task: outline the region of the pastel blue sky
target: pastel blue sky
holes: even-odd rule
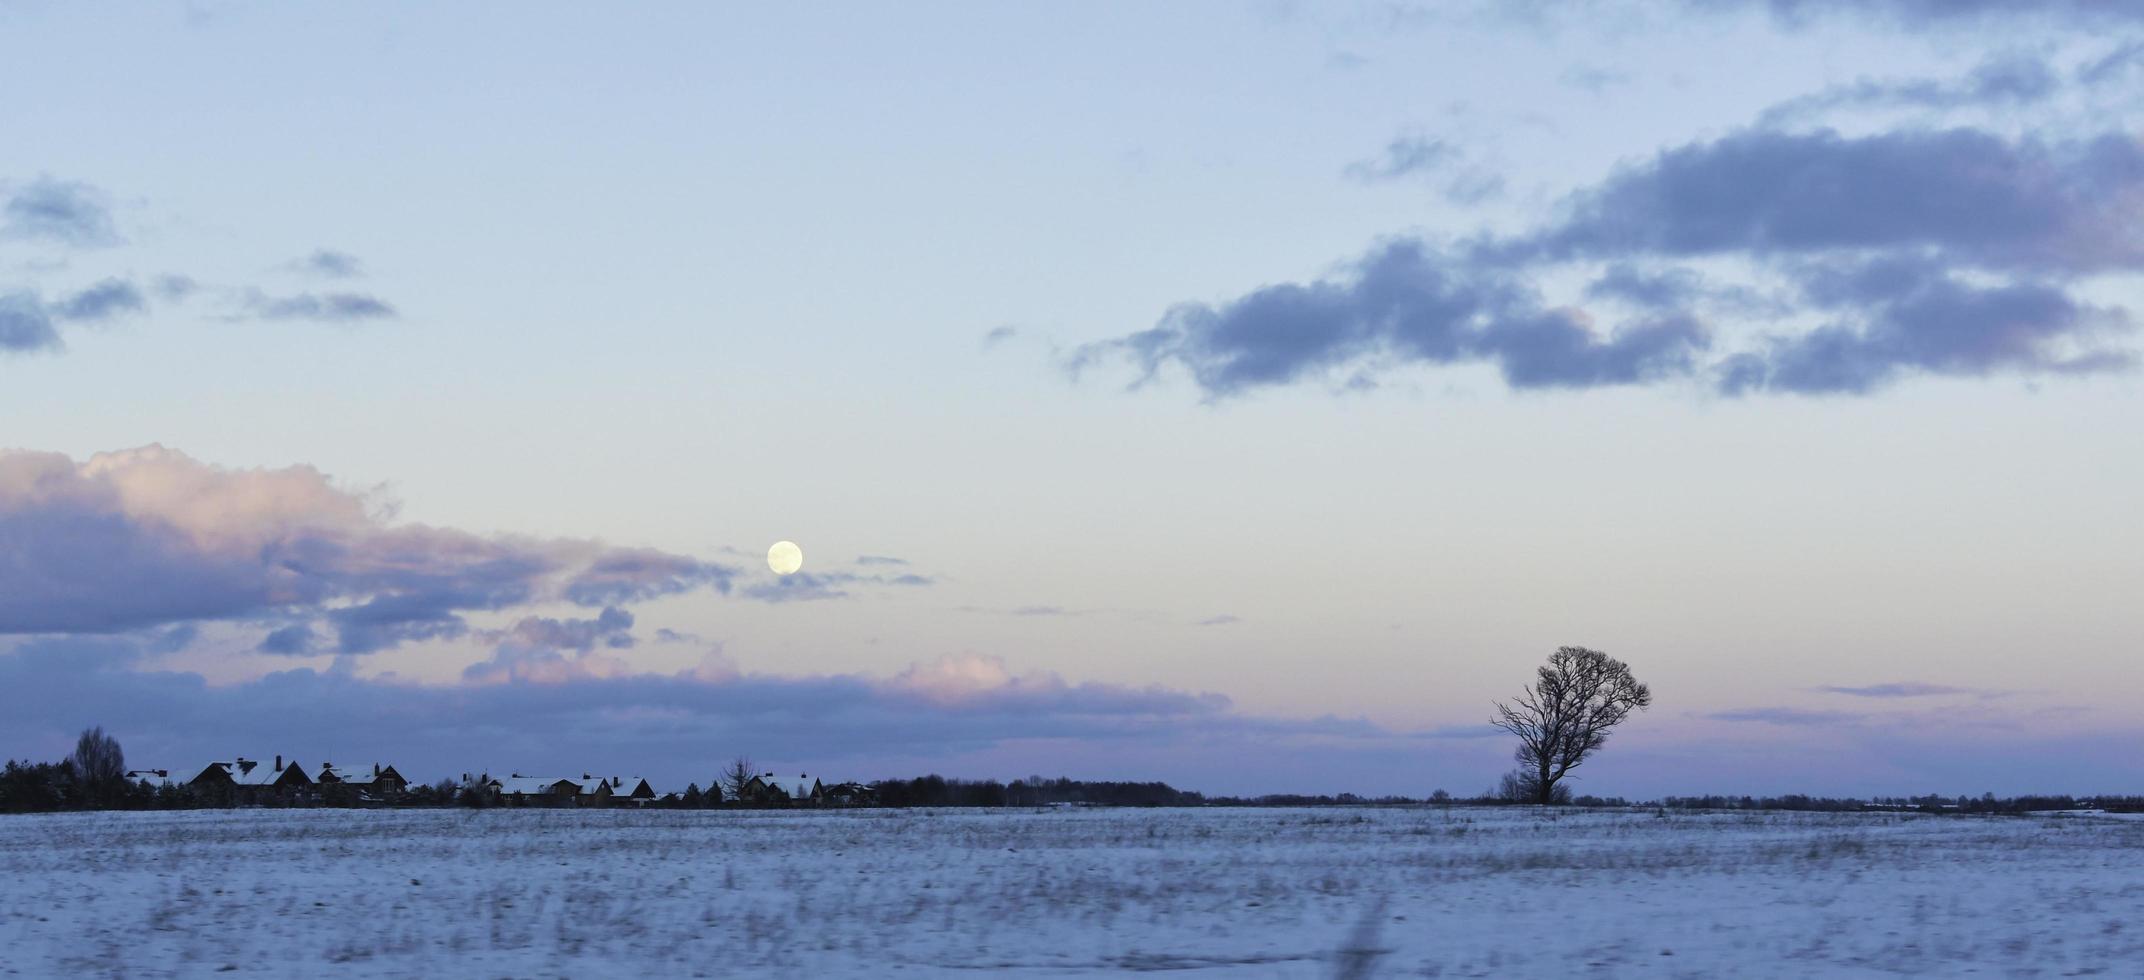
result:
[[[1510,746],[1482,732],[1490,707],[1559,644],[1589,644],[1629,661],[1658,693],[1579,786],[1608,793],[2133,790],[2144,543],[2135,313],[2144,261],[2144,15],[2123,4],[1908,0],[1604,0],[1581,4],[860,5],[820,11],[664,6],[184,4],[139,9],[0,1],[0,229],[0,675],[26,704],[0,721],[6,753],[55,757],[85,724],[111,727],[140,763],[181,765],[235,752],[392,761],[425,774],[541,766],[629,768],[683,783],[732,754],[855,778],[921,771],[1160,778],[1209,791],[1471,792],[1495,780]],[[804,546],[805,575],[775,581],[759,556],[783,537]]]

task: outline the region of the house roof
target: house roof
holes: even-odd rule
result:
[[[219,769],[228,776],[235,786],[270,786],[275,784],[287,773],[295,769],[298,779],[310,785],[315,781],[305,773],[296,760],[288,761],[280,770],[269,762],[239,757],[233,761],[212,762],[203,768],[195,780],[213,770]]]
[[[821,785],[819,780],[801,774],[793,777],[769,774],[762,779],[766,785],[780,790],[792,798],[806,798],[812,795],[815,788]]]
[[[507,777],[496,778],[492,781],[498,785],[500,794],[510,794],[535,795],[549,793],[560,783],[572,785],[577,793],[587,792],[579,780],[562,777],[536,777],[515,775]]]
[[[332,765],[324,765],[320,779],[325,782],[331,773],[336,781],[346,784],[361,786],[370,785],[382,779],[401,779],[400,774],[394,770],[392,766],[379,766],[377,773],[368,768],[362,768],[347,771]]]

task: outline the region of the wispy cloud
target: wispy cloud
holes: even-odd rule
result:
[[[1865,79],[1785,101],[1761,113],[1760,122],[1767,125],[1780,125],[1841,108],[1895,108],[1939,110],[1992,106],[2020,106],[2047,101],[2061,91],[2062,79],[2043,56],[2025,53],[2012,53],[1988,59],[1962,78]]]
[[[1752,722],[1788,726],[1834,726],[1860,723],[1865,716],[1846,712],[1802,709],[1787,707],[1754,707],[1706,714],[1702,717],[1714,720],[1737,722]]]
[[[346,252],[322,248],[290,263],[292,268],[303,273],[329,279],[343,279],[356,278],[363,275],[363,264],[357,257]]]
[[[369,294],[345,292],[272,295],[253,290],[246,294],[241,308],[245,315],[270,320],[302,320],[345,323],[398,317],[399,313],[391,304]]]
[[[1867,698],[1906,698],[1983,693],[1973,689],[1936,684],[1913,682],[1897,682],[1859,686],[1845,686],[1829,685],[1812,688],[1819,692]]]
[[[120,244],[122,240],[102,192],[85,183],[59,180],[46,175],[13,188],[0,205],[0,238],[35,241],[77,248],[105,247]]]
[[[131,283],[117,279],[106,279],[82,290],[49,302],[32,292],[23,291],[0,295],[0,352],[55,351],[64,345],[59,325],[67,323],[102,324],[123,315],[145,312],[148,305],[140,290]]]

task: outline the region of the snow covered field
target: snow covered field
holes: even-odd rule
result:
[[[2144,975],[2144,822],[2071,817],[1965,818],[1886,814],[1673,814],[1465,809],[742,812],[684,811],[221,811],[0,817],[0,976],[333,975],[419,977],[574,976],[1074,976],[1150,969],[1200,976],[1787,977]]]

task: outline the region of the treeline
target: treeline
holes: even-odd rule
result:
[[[1796,794],[1773,797],[1717,796],[1665,797],[1653,805],[1671,809],[1813,811],[1824,812],[1879,810],[1939,813],[2015,814],[2039,811],[2101,809],[2111,812],[2144,812],[2144,796],[2120,795],[2086,796],[2058,795],[2029,795],[1999,798],[1988,792],[1979,797],[1933,795],[1860,798],[1814,797]]]
[[[936,774],[908,779],[886,779],[873,784],[879,806],[1011,807],[1061,805],[1136,806],[1201,806],[1209,801],[1200,793],[1175,789],[1163,782],[1084,781],[1061,777],[1052,779],[1036,776],[1004,783],[993,780],[950,779]]]

